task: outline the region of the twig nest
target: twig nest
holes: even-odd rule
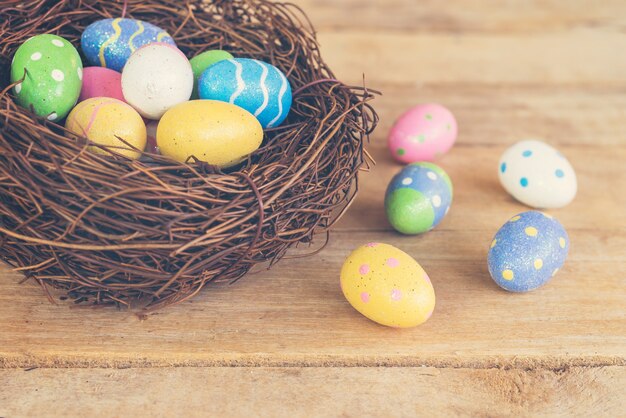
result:
[[[54,13],[42,13],[41,0],[26,0],[17,7],[0,9],[0,187],[0,256],[39,284],[52,299],[59,290],[76,303],[159,307],[187,299],[211,282],[232,283],[258,264],[270,265],[280,259],[291,246],[312,241],[315,233],[328,230],[355,196],[357,172],[366,164],[364,143],[378,119],[368,103],[373,95],[362,87],[348,87],[337,80],[320,56],[313,31],[297,7],[261,0],[217,0],[213,1],[139,0],[120,2],[59,0],[54,6]],[[55,112],[58,123],[63,113],[57,106],[37,112],[42,118],[17,105],[19,93],[9,80],[10,62],[18,47],[35,33],[49,33],[77,46],[87,27],[104,18],[111,18],[110,27],[92,44],[99,54],[88,61],[101,67],[100,50],[106,67],[122,70],[121,62],[128,57],[122,81],[126,100],[148,117],[158,117],[190,97],[195,76],[187,59],[213,49],[266,63],[268,81],[272,67],[280,71],[293,89],[293,100],[286,120],[261,134],[258,129],[244,134],[246,143],[261,146],[242,160],[230,155],[212,165],[194,155],[186,163],[164,156],[144,152],[138,160],[114,151],[108,155],[89,152],[88,147],[102,147],[84,135],[70,134],[58,124],[45,121]],[[163,31],[156,34],[158,42],[171,35],[180,52],[167,47],[157,48],[173,60],[168,70],[155,57],[149,66],[133,57],[158,52],[154,46],[141,48],[139,21],[152,24]],[[181,75],[171,92],[150,103],[141,103],[130,91],[136,87],[160,91],[161,81],[156,75]],[[274,108],[269,83],[266,112]],[[65,79],[79,76],[79,60],[72,75],[64,73]],[[154,123],[148,123],[154,144]],[[157,138],[170,135],[157,129]]]

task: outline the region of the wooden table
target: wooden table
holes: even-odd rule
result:
[[[109,416],[312,416],[553,415],[626,416],[626,3],[622,0],[589,3],[582,0],[502,1],[492,0],[298,0],[317,26],[324,56],[343,81],[359,84],[365,72],[368,85],[385,93],[375,104],[382,118],[369,149],[379,164],[361,177],[362,190],[355,204],[334,231],[328,248],[311,258],[284,260],[272,270],[253,274],[232,287],[208,289],[190,302],[141,318],[129,312],[50,305],[35,284],[18,285],[23,276],[0,266],[0,416],[60,415]],[[564,268],[550,284],[531,294],[509,294],[499,289],[487,275],[486,254],[492,235],[510,216],[527,209],[508,196],[497,182],[497,158],[510,143],[529,137],[544,138],[564,152],[577,170],[580,191],[574,203],[552,212],[568,229],[573,246]],[[455,183],[455,199],[450,214],[436,230],[420,237],[402,237],[390,230],[381,204],[386,183],[399,168],[385,150],[386,135],[394,118],[410,105],[432,101],[443,103],[456,114],[461,129],[457,144],[440,162]],[[431,276],[437,295],[437,309],[428,323],[411,330],[386,329],[365,319],[348,305],[339,291],[338,278],[341,262],[354,247],[369,241],[389,242],[412,254]]]

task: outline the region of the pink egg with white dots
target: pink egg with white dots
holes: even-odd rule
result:
[[[388,139],[388,146],[393,157],[398,161],[406,164],[424,161],[433,161],[450,150],[456,140],[458,129],[455,117],[447,108],[438,104],[423,104],[414,107],[407,111],[396,121],[390,132]]]

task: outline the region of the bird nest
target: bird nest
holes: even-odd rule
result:
[[[369,104],[373,93],[362,87],[350,87],[339,82],[321,58],[314,31],[303,13],[296,6],[260,0],[229,0],[199,1],[163,0],[109,1],[83,0],[8,0],[0,11],[0,254],[3,260],[39,284],[53,302],[57,297],[84,304],[129,306],[154,309],[190,298],[211,282],[232,283],[256,265],[271,266],[297,243],[310,243],[316,233],[327,231],[355,198],[358,171],[369,164],[364,145],[378,118]],[[283,125],[266,131],[262,146],[238,166],[224,171],[196,160],[183,165],[161,156],[145,154],[140,160],[130,160],[118,155],[107,156],[87,151],[88,140],[67,135],[63,127],[16,106],[9,81],[11,58],[22,42],[37,34],[54,32],[78,46],[84,27],[99,19],[123,16],[143,20],[169,31],[188,58],[208,49],[224,49],[239,57],[255,58],[274,64],[286,74],[295,91],[291,113]]]

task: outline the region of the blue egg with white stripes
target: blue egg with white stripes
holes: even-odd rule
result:
[[[436,164],[425,162],[420,162],[407,165],[392,179],[388,186],[385,197],[385,208],[387,217],[392,227],[401,233],[409,235],[419,234],[429,231],[438,225],[448,212],[452,202],[453,192],[452,182],[446,172]]]
[[[564,228],[556,219],[549,215],[538,211],[529,211],[518,214],[510,219],[499,229],[491,242],[488,257],[488,266],[491,277],[502,288],[511,292],[527,292],[539,288],[555,276],[564,264],[568,254],[570,243],[568,235]]]
[[[94,22],[85,28],[81,38],[81,46],[84,54],[90,65],[109,68],[121,72],[131,54],[142,46],[152,43],[159,42],[175,45],[173,38],[164,30],[152,24],[139,20],[127,18],[109,18]]]
[[[292,102],[292,91],[290,83],[282,71],[270,64],[258,60],[243,58],[236,58],[221,61],[207,68],[202,74],[198,82],[198,92],[201,99],[216,100],[231,103],[243,108],[253,114],[265,129],[279,126],[286,118],[290,110]]]

